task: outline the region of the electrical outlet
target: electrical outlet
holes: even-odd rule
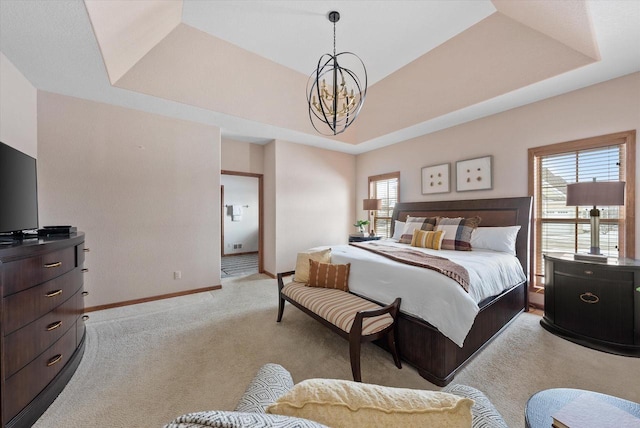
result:
[[[178,280],[182,278],[182,276],[181,271],[174,271],[173,276],[174,276],[174,280]]]

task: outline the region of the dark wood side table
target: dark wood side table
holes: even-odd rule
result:
[[[349,242],[362,242],[375,240],[379,240],[382,238],[379,236],[358,236],[350,235],[349,238]]]
[[[541,391],[531,396],[528,401],[525,408],[525,424],[526,428],[550,428],[552,424],[552,416],[559,410],[572,400],[583,394],[587,394],[597,399],[619,408],[634,416],[640,418],[640,404],[608,395],[595,392],[576,389],[559,388],[557,389],[550,389]]]
[[[544,254],[545,274],[544,316],[540,323],[545,329],[561,337],[587,347],[620,355],[640,357],[640,260],[617,258],[608,258],[606,263],[575,260],[572,254]]]

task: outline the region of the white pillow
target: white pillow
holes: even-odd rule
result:
[[[516,238],[521,226],[508,226],[506,227],[478,227],[473,230],[471,237],[471,247],[474,249],[487,249],[516,255],[516,250],[515,246],[516,242]]]
[[[392,238],[393,239],[398,241],[401,237],[405,226],[405,222],[397,221],[398,220],[395,221],[394,232]]]

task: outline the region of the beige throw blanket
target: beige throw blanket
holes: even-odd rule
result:
[[[454,280],[460,284],[464,290],[468,292],[469,284],[469,275],[467,270],[462,266],[443,257],[430,255],[419,251],[407,248],[400,248],[376,242],[361,243],[353,242],[350,245],[372,252],[399,262],[411,265],[430,269],[438,272]]]

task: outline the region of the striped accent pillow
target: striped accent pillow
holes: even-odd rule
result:
[[[437,231],[445,231],[446,236],[442,243],[442,249],[447,250],[469,251],[472,249],[471,244],[471,238],[473,230],[477,227],[481,220],[481,218],[477,216],[476,217],[466,218],[459,217],[455,218],[439,217],[435,229]]]
[[[442,245],[443,239],[445,234],[445,230],[436,231],[432,231],[414,230],[413,237],[410,245],[414,247],[427,248],[436,250],[440,250]]]
[[[309,280],[307,285],[311,287],[317,287],[337,289],[344,291],[348,291],[348,279],[350,268],[350,263],[344,264],[321,263],[314,260],[309,260],[310,267],[309,272]]]
[[[437,221],[437,217],[412,217],[408,216],[405,222],[404,228],[401,237],[400,236],[399,243],[411,244],[412,239],[414,230],[419,230],[430,231],[434,230]]]

